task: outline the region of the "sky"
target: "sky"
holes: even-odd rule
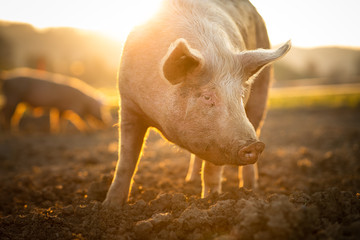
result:
[[[360,1],[355,0],[251,0],[266,22],[271,42],[275,45],[283,43],[291,39],[294,46],[303,47],[332,46],[347,46],[360,48]],[[29,23],[38,28],[57,27],[65,26],[98,31],[112,37],[123,40],[132,26],[144,21],[156,10],[159,0],[79,0],[0,0],[0,20]]]

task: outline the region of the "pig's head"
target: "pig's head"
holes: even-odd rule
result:
[[[251,88],[252,83],[259,72],[267,65],[283,56],[290,48],[290,41],[275,50],[261,49],[250,51],[234,52],[224,48],[215,50],[210,46],[199,50],[191,47],[186,40],[181,38],[172,43],[162,60],[160,70],[163,79],[171,83],[169,90],[167,115],[163,127],[164,134],[171,140],[195,154],[204,159],[218,165],[228,164],[237,165],[245,165],[255,163],[266,145],[258,140],[256,133],[245,112],[245,107]]]
[[[109,110],[107,105],[104,103],[104,99],[102,98],[97,99],[90,97],[86,103],[85,111],[86,111],[84,115],[89,119],[91,119],[93,123],[97,125],[98,128],[101,128],[109,126],[112,121],[112,118]]]

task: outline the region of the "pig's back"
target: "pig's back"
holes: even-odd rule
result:
[[[14,78],[6,79],[4,82],[4,86],[3,90],[6,97],[9,98],[15,99],[19,102],[25,102],[29,104],[34,107],[56,107],[62,110],[68,109],[71,104],[76,104],[79,102],[84,101],[84,95],[79,90],[67,85],[54,82],[46,80],[28,77],[16,77]]]
[[[246,49],[266,48],[270,48],[270,45],[265,24],[262,18],[253,5],[247,0],[234,0],[230,1],[226,0],[213,0],[217,5],[228,13],[237,26],[245,43]]]
[[[29,82],[24,79],[25,78],[19,77],[15,77],[13,78],[7,78],[3,79],[2,90],[2,94],[7,98],[9,98],[10,97],[19,99],[21,97],[20,96],[24,95],[27,90],[28,88],[29,90]]]

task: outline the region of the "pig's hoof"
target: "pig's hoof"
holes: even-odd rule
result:
[[[106,198],[103,202],[102,204],[103,208],[116,209],[121,209],[124,204],[124,201],[119,200],[121,199],[111,198]]]
[[[200,174],[190,174],[192,175],[187,175],[185,179],[185,181],[189,183],[193,183],[201,180],[201,178]]]
[[[245,181],[243,187],[248,190],[252,190],[254,191],[258,190],[258,182],[256,181]]]

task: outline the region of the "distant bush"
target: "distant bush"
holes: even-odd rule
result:
[[[121,43],[89,31],[82,31],[70,28],[51,28],[43,30],[38,30],[27,24],[12,23],[0,22],[0,69],[4,70],[21,67],[26,67],[54,72],[79,78],[96,87],[115,87],[117,70],[119,63],[119,59],[121,52]]]

